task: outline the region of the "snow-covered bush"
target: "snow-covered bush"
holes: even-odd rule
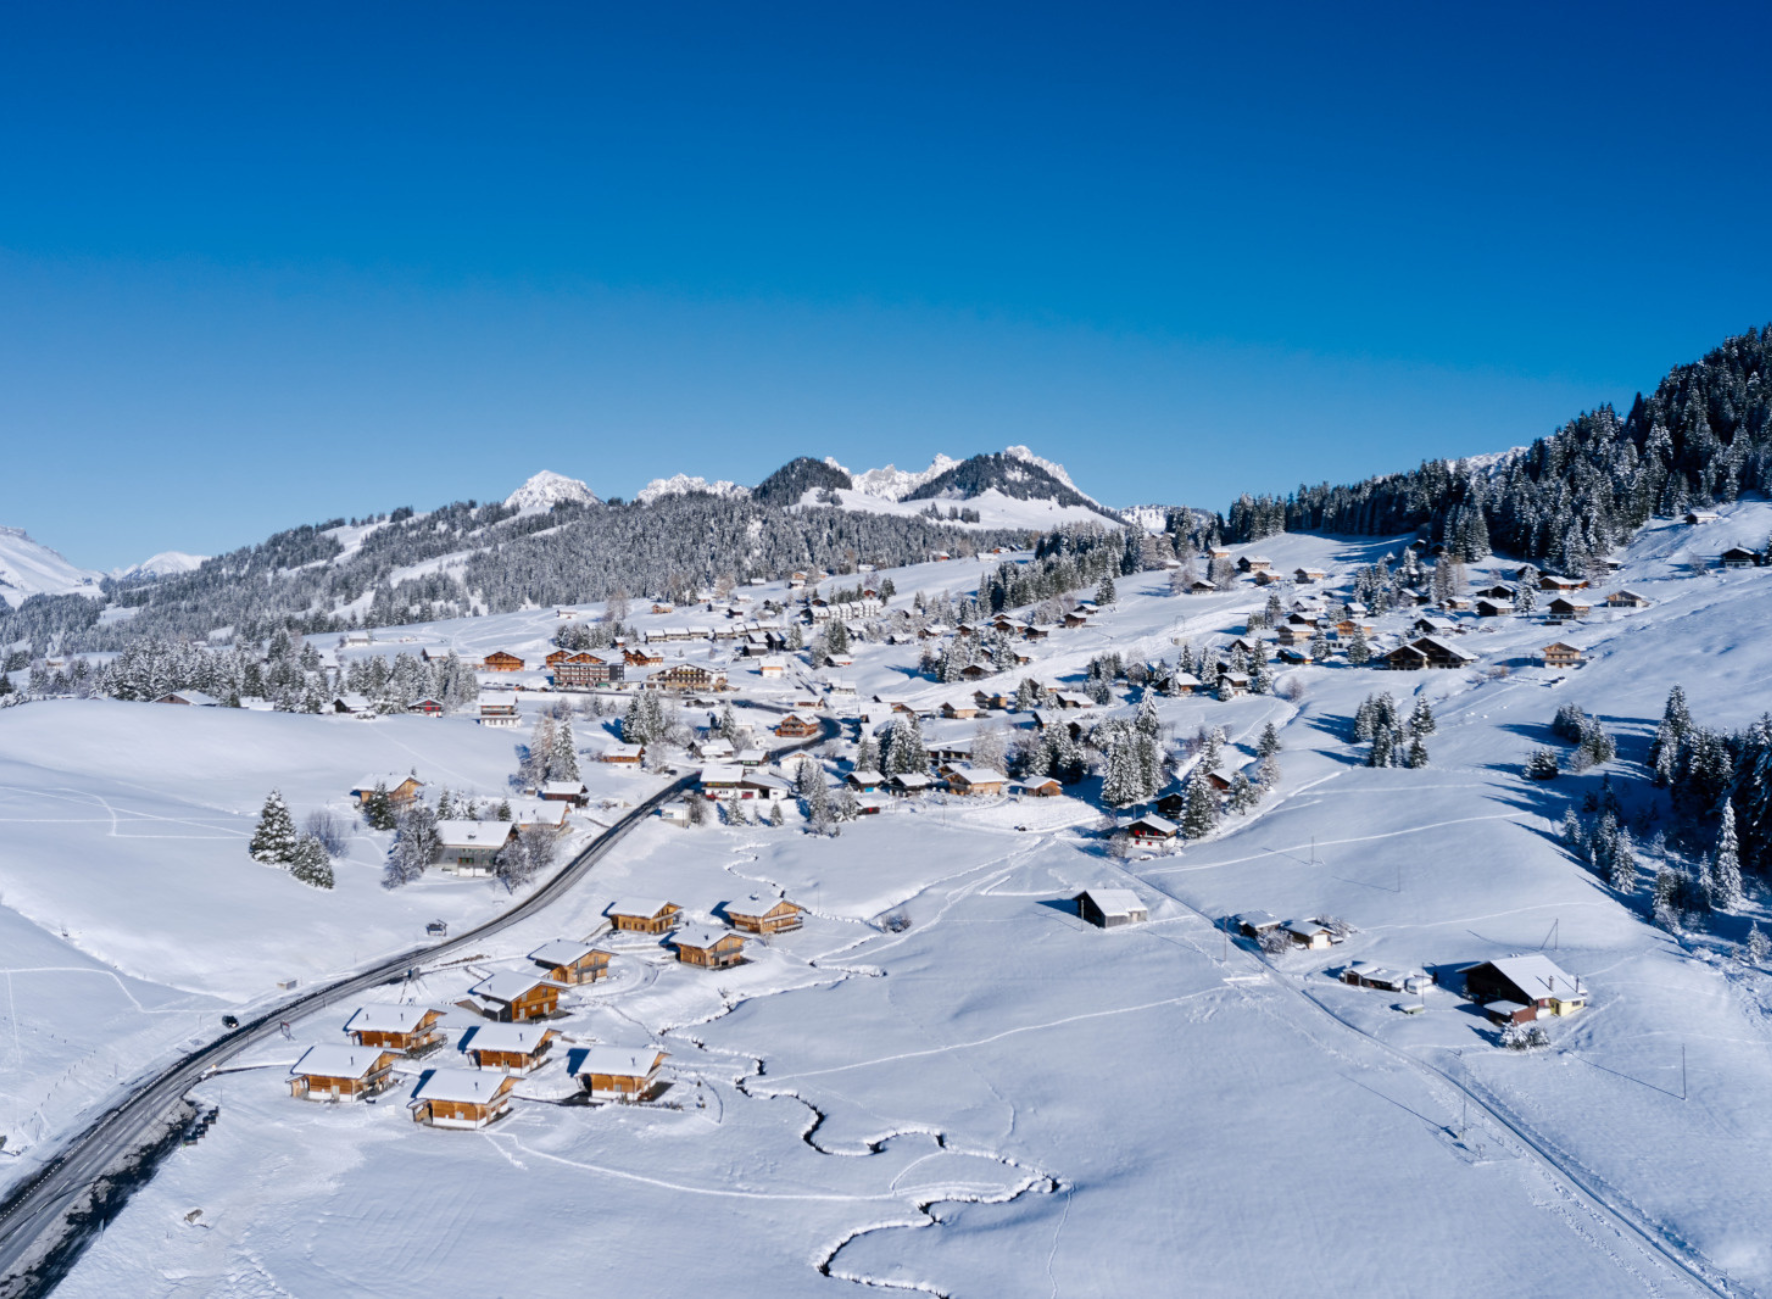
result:
[[[1509,1050],[1522,1051],[1547,1047],[1551,1044],[1548,1035],[1542,1027],[1535,1023],[1515,1024],[1511,1023],[1504,1027],[1500,1036],[1500,1044]]]

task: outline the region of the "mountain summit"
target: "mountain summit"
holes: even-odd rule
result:
[[[585,482],[550,471],[544,470],[534,475],[508,497],[504,503],[522,513],[540,513],[552,509],[555,504],[565,503],[588,505],[600,504],[600,500],[589,488]]]

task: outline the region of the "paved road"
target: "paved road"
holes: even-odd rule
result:
[[[282,1022],[304,1017],[404,975],[413,965],[432,961],[483,940],[533,916],[575,885],[621,838],[665,802],[695,785],[695,775],[681,777],[628,812],[585,850],[519,904],[477,927],[441,943],[418,946],[386,959],[371,968],[282,1002],[209,1044],[190,1053],[118,1101],[89,1128],[70,1139],[35,1178],[13,1194],[0,1218],[0,1285],[10,1279],[44,1235],[56,1228],[104,1171],[142,1142],[149,1129],[209,1070],[278,1033]],[[815,745],[838,735],[838,723],[824,718],[820,736],[773,748],[774,756]]]

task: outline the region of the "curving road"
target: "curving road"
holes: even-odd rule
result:
[[[518,905],[452,939],[408,949],[369,968],[280,1003],[210,1043],[186,1055],[117,1101],[89,1127],[70,1139],[32,1180],[11,1194],[0,1209],[0,1290],[17,1281],[20,1267],[41,1254],[38,1244],[61,1225],[67,1212],[81,1204],[97,1179],[141,1143],[150,1130],[202,1076],[246,1049],[277,1034],[282,1022],[306,1016],[400,976],[420,961],[428,962],[481,941],[535,915],[580,881],[614,844],[665,802],[693,786],[697,776],[682,776],[638,805]],[[826,717],[819,735],[770,749],[772,757],[811,747],[839,735],[838,723]]]

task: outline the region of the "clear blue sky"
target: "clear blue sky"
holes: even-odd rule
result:
[[[1766,69],[1772,9],[1736,7],[924,5],[57,5],[11,6],[0,57],[0,517],[89,566],[124,564],[163,547],[212,552],[327,516],[500,496],[542,466],[582,477],[607,496],[679,470],[753,482],[793,454],[831,454],[856,468],[1030,443],[1107,501],[1225,505],[1238,490],[1277,490],[1522,443],[1602,400],[1621,402],[1731,333],[1772,319]]]

